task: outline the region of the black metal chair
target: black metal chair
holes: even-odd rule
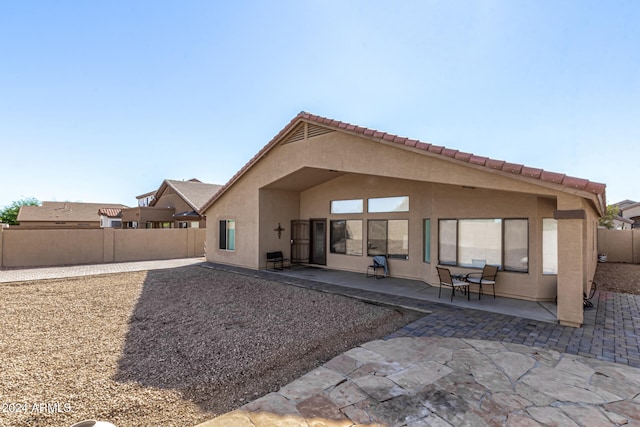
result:
[[[493,294],[494,298],[496,297],[495,292],[495,283],[498,270],[498,266],[489,265],[485,265],[482,272],[472,273],[467,274],[467,281],[472,284],[476,284],[479,285],[479,289],[478,293],[479,295],[479,300],[483,294],[483,286],[493,286]]]
[[[437,269],[440,281],[439,298],[441,297],[442,288],[443,286],[452,288],[451,301],[453,301],[453,297],[457,288],[463,291],[463,293],[467,295],[468,300],[470,300],[469,283],[465,281],[453,278],[448,268],[436,267]]]

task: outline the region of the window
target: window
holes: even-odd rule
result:
[[[219,220],[219,249],[232,251],[235,250],[235,220]]]
[[[482,268],[486,265],[497,265],[507,271],[528,272],[528,219],[447,219],[439,221],[439,263],[447,265],[454,265],[462,267]]]
[[[424,219],[424,225],[423,229],[424,233],[423,239],[424,245],[424,262],[430,263],[431,261],[430,245],[431,235],[431,223],[430,219]]]
[[[330,223],[330,249],[331,253],[362,256],[363,252],[362,246],[363,238],[362,234],[363,230],[362,224],[362,220],[332,220]]]
[[[368,235],[367,252],[368,256],[385,255],[391,258],[404,259],[408,259],[408,220],[368,220]]]
[[[504,221],[504,269],[509,271],[528,272],[528,220],[524,219],[510,219]]]
[[[558,235],[557,220],[550,218],[544,218],[543,221],[542,244],[543,248],[542,254],[543,274],[558,274]]]
[[[368,198],[368,212],[372,213],[393,212],[409,212],[409,196],[400,196],[398,197]]]
[[[439,263],[446,265],[457,265],[457,254],[456,250],[457,242],[457,220],[439,220]]]
[[[498,219],[474,219],[466,220],[458,220],[458,265],[464,267],[482,268],[485,264],[494,265],[501,265],[502,220]]]
[[[359,213],[363,213],[363,199],[354,199],[352,200],[337,200],[331,201],[331,214],[344,214]]]

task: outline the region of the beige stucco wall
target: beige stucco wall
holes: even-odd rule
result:
[[[207,223],[206,234],[207,260],[258,269],[259,267],[259,199],[260,180],[256,173],[248,173],[247,178],[236,185],[233,193],[224,194],[215,204],[215,209],[211,209],[205,213]],[[223,220],[232,219],[236,221],[235,237],[236,247],[234,251],[220,250],[218,245],[219,221]]]
[[[205,251],[204,245],[205,229],[148,229],[131,230],[109,229],[79,230],[30,230],[12,229],[3,231],[0,235],[0,268],[31,267],[70,265],[180,258],[203,256]]]
[[[327,253],[327,267],[359,272],[365,272],[371,258],[366,256],[367,219],[407,219],[409,223],[409,260],[391,259],[389,263],[392,276],[423,280],[429,283],[438,283],[436,268],[438,261],[438,219],[482,218],[529,219],[529,273],[500,272],[496,292],[501,295],[534,300],[553,300],[556,295],[556,275],[542,276],[541,256],[531,256],[541,248],[541,218],[552,218],[555,206],[546,199],[540,202],[537,196],[445,185],[361,175],[346,175],[303,192],[301,196],[301,218],[327,218],[328,222],[338,219],[362,219],[364,240],[363,256],[356,256]],[[388,196],[409,196],[411,212],[347,214],[330,214],[330,200],[362,198],[366,199],[372,197],[383,197]],[[423,223],[426,218],[431,219],[431,263],[424,262]],[[475,270],[452,267],[452,271],[466,273]]]
[[[636,263],[640,263],[640,229],[616,230],[598,229],[598,251],[607,255],[608,262]]]
[[[438,218],[527,218],[529,226],[529,273],[499,272],[496,292],[502,295],[535,300],[554,300],[559,283],[557,275],[542,275],[542,218],[553,218],[556,209],[585,210],[586,220],[559,220],[559,262],[565,263],[564,270],[569,277],[567,299],[571,299],[569,317],[582,318],[573,312],[575,295],[580,293],[577,299],[581,307],[581,289],[586,289],[594,271],[597,253],[594,202],[584,200],[584,193],[518,175],[514,177],[468,163],[463,164],[418,150],[375,142],[339,132],[332,133],[275,147],[259,160],[215,202],[207,213],[208,260],[255,268],[263,268],[264,252],[279,249],[289,254],[285,235],[290,236],[291,219],[327,218],[327,230],[331,219],[362,219],[366,243],[366,220],[378,218],[390,219],[405,218],[409,220],[409,260],[390,260],[391,274],[435,283],[437,279],[435,267],[438,255]],[[331,215],[328,209],[332,200],[404,195],[410,196],[410,213]],[[362,272],[371,261],[368,256],[351,256],[330,253],[327,239],[327,267]],[[222,251],[217,249],[218,219],[236,219],[236,251]],[[426,217],[431,219],[431,264],[423,261],[423,221]],[[315,183],[311,178],[316,170],[337,172]],[[286,230],[279,241],[273,230],[279,222]],[[575,250],[573,260],[567,263],[570,253]],[[308,177],[310,185],[303,184]]]

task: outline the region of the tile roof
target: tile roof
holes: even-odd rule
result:
[[[464,152],[376,130],[362,127],[327,118],[302,111],[297,115],[220,189],[202,208],[206,209],[268,151],[274,146],[301,121],[334,128],[341,131],[363,136],[379,142],[391,143],[420,150],[459,161],[505,173],[538,180],[544,183],[558,184],[568,189],[579,190],[597,196],[599,200],[600,208],[604,210],[606,185],[584,179],[517,164]]]
[[[100,208],[98,211],[99,215],[104,215],[111,218],[117,218],[121,217],[122,209],[123,208]]]

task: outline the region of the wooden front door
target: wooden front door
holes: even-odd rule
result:
[[[321,265],[326,265],[326,219],[310,219],[310,246],[309,263]]]
[[[309,258],[310,230],[310,225],[308,220],[291,220],[291,263],[309,263]]]

